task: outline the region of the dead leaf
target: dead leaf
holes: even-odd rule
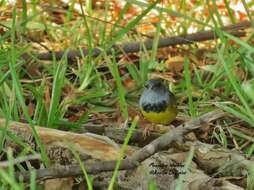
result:
[[[74,182],[73,178],[62,178],[60,179],[54,179],[46,180],[44,184],[44,186],[45,190],[72,190],[72,185],[73,187]]]
[[[173,57],[168,57],[167,61],[165,62],[165,66],[167,69],[168,70],[169,70],[176,73],[182,71],[183,69],[184,58],[181,56],[175,56]]]

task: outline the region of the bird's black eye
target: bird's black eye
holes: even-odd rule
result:
[[[163,84],[159,82],[158,82],[154,84],[153,84],[151,88],[152,89],[157,90],[155,89],[159,89],[164,86],[163,85]]]
[[[155,83],[155,87],[159,88],[160,87],[164,85],[160,82],[156,84]]]
[[[144,86],[147,90],[149,88],[149,84],[146,82],[144,85]]]

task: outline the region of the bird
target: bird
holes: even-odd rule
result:
[[[177,114],[177,108],[176,99],[174,95],[169,89],[167,83],[166,85],[166,81],[160,78],[155,78],[149,80],[145,82],[144,88],[145,88],[139,100],[139,106],[144,117],[146,119],[154,124],[159,124],[166,125],[171,123],[176,118]]]

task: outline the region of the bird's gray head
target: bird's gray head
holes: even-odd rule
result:
[[[160,79],[149,79],[145,84],[145,88],[143,93],[140,99],[139,103],[141,107],[143,107],[148,104],[159,104],[162,102],[166,102],[163,104],[167,105],[170,100],[170,93],[167,85],[166,85],[164,80]]]
[[[145,84],[145,88],[146,90],[157,91],[157,92],[160,91],[164,91],[164,92],[168,91],[168,87],[165,82],[164,80],[158,78],[156,79],[152,79],[148,80]]]
[[[160,79],[149,79],[145,84],[145,89],[143,93],[140,98],[139,103],[140,107],[144,110],[150,112],[148,111],[152,111],[159,112],[164,110],[170,105],[175,105],[176,103],[175,97],[174,96],[169,90],[168,86],[164,80]]]

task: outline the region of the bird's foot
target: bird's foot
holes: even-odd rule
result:
[[[149,127],[145,127],[143,131],[143,138],[146,139],[146,137],[150,136],[151,130]]]

